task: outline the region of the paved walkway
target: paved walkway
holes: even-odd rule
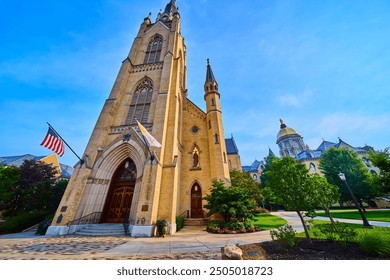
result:
[[[149,238],[111,237],[95,237],[65,236],[57,237],[35,236],[32,232],[3,235],[0,236],[0,260],[42,259],[148,259],[221,259],[221,249],[229,240],[240,244],[256,243],[271,240],[269,231],[241,234],[211,234],[205,231],[203,227],[186,227],[173,235],[162,238],[155,237]],[[281,217],[287,220],[294,229],[299,232],[303,230],[299,218],[295,212],[274,212],[273,214]],[[390,223],[378,222],[371,222],[372,225],[390,227]],[[361,223],[361,221],[353,220],[346,220],[349,222]]]

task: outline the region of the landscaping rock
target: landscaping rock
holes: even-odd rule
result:
[[[238,246],[240,244],[236,243],[233,243],[233,242],[229,240],[225,245],[223,251],[223,253],[226,258],[226,259],[235,260],[240,260],[244,259],[242,257],[243,252],[242,251]]]

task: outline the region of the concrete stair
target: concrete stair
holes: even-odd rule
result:
[[[184,221],[184,226],[206,226],[207,224],[207,219],[199,218],[185,218]]]
[[[76,235],[93,236],[124,236],[125,234],[123,224],[119,223],[103,223],[101,224],[94,224],[88,225],[85,227],[75,232]]]

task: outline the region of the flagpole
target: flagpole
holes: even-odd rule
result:
[[[47,122],[47,123],[49,126],[57,135],[67,146],[74,154],[80,161],[81,166],[84,162],[85,161],[81,159],[76,153],[68,144],[60,135],[50,124],[50,123]]]

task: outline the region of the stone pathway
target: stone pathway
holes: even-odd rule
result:
[[[216,260],[221,259],[220,250],[209,250],[202,252],[194,252],[170,254],[131,254],[124,252],[115,252],[115,248],[123,244],[132,243],[129,237],[87,237],[71,236],[63,237],[35,238],[26,234],[20,238],[5,239],[5,238],[0,239],[0,260],[121,260],[127,259],[130,260],[159,260],[163,259],[170,260],[184,259],[191,260],[204,260],[211,259]]]
[[[263,231],[254,233],[238,234],[211,234],[205,231],[203,227],[187,227],[173,235],[162,238],[153,237],[149,238],[112,237],[61,236],[57,237],[36,236],[31,232],[4,235],[0,235],[0,260],[120,260],[217,260],[222,259],[221,250],[228,240],[241,245],[261,242],[271,240],[269,231]],[[299,232],[303,230],[296,212],[276,212],[272,213],[286,219],[295,230]],[[381,223],[381,226],[389,226],[390,223]]]

